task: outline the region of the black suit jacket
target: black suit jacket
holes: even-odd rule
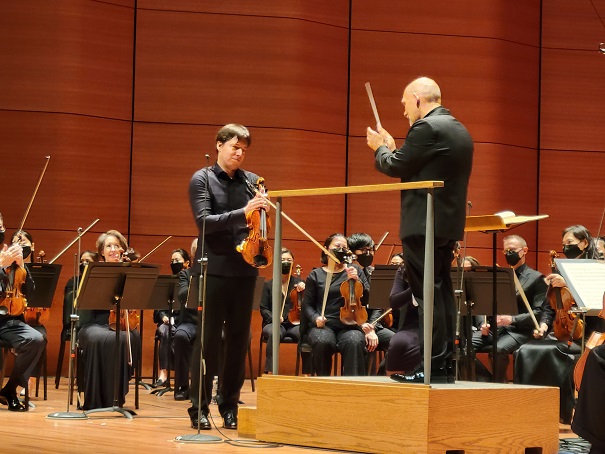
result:
[[[385,145],[377,149],[375,155],[375,165],[378,170],[387,175],[400,178],[402,182],[412,182],[430,180],[444,180],[444,188],[435,188],[435,237],[453,240],[462,239],[464,230],[468,182],[471,174],[473,151],[473,141],[467,129],[443,107],[437,107],[410,127],[404,145],[392,153]],[[426,224],[426,190],[410,190],[401,192],[401,214],[400,239],[417,235],[424,236]]]

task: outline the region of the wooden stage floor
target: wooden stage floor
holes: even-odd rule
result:
[[[67,379],[62,379],[59,390],[54,390],[54,381],[49,378],[48,400],[33,397],[32,401],[37,407],[25,413],[12,413],[0,404],[0,445],[5,453],[98,453],[132,452],[152,453],[177,452],[184,453],[195,452],[242,453],[255,448],[257,452],[296,453],[325,452],[342,452],[336,451],[280,445],[273,449],[251,440],[242,439],[246,444],[229,441],[229,437],[238,441],[237,431],[227,431],[221,428],[222,434],[216,429],[201,433],[222,436],[225,441],[218,444],[191,444],[174,441],[176,436],[197,433],[190,428],[186,410],[190,403],[173,401],[172,392],[159,398],[140,388],[140,408],[132,421],[113,413],[101,413],[89,416],[88,420],[64,420],[48,419],[47,414],[66,410],[67,390]],[[247,406],[256,406],[256,393],[251,392],[250,381],[246,380],[241,397]],[[560,438],[574,438],[569,426],[560,425]],[[215,405],[211,407],[217,426],[222,427],[222,420]],[[127,397],[127,408],[134,408],[134,386]],[[72,405],[71,411],[76,411]]]

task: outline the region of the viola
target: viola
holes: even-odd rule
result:
[[[553,287],[549,285],[546,294],[551,307],[556,313],[553,323],[553,331],[556,338],[560,341],[568,341],[580,339],[582,336],[584,328],[584,324],[582,320],[576,319],[577,316],[571,312],[571,308],[575,305],[575,301],[567,287]],[[550,251],[551,260],[550,264],[552,272],[556,273],[556,268],[554,260],[558,255],[556,251]]]
[[[304,291],[300,292],[295,288],[290,292],[289,296],[292,303],[292,307],[288,314],[288,318],[290,322],[294,325],[300,324],[300,314]],[[296,265],[296,276],[300,278],[302,268],[300,265]]]
[[[272,263],[272,249],[267,238],[270,224],[266,211],[263,208],[249,212],[246,216],[247,225],[249,229],[248,237],[243,240],[235,249],[241,253],[245,261],[256,268],[264,268],[268,266]],[[247,179],[246,182],[254,193],[258,193],[265,194],[264,178],[259,178],[256,183],[256,186],[252,185]]]
[[[0,297],[0,315],[20,316],[25,312],[27,305],[27,301],[25,297],[21,292],[22,287],[25,283],[27,276],[27,272],[25,268],[19,266],[15,263],[13,263],[8,274],[8,284],[4,292]]]
[[[27,307],[24,313],[25,322],[31,326],[45,326],[49,322],[50,318],[50,308],[36,307]],[[38,256],[36,260],[37,263],[45,263],[48,261],[45,259],[46,255],[44,250],[40,250],[38,253]]]
[[[602,333],[594,331],[586,342],[585,348],[574,368],[574,379],[575,389],[579,392],[587,359],[590,352],[593,348],[605,343],[605,333]],[[601,318],[605,319],[605,293],[603,299],[603,305],[601,310],[598,315]]]
[[[363,295],[363,285],[359,280],[349,279],[340,285],[340,292],[344,299],[344,305],[340,309],[340,319],[343,324],[348,325],[356,325],[360,326],[367,322],[368,318],[367,310],[361,302],[361,298]],[[353,255],[349,253],[345,257],[345,261],[349,267],[353,260]]]
[[[139,325],[140,319],[139,315],[135,311],[121,310],[120,321],[120,331],[127,331],[137,329]],[[109,321],[110,329],[115,330],[116,328],[116,314],[115,310],[111,310],[109,316]],[[128,320],[128,327],[126,324],[126,320]]]

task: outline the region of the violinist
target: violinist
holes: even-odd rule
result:
[[[63,318],[63,332],[69,333],[71,328],[71,317],[74,300],[77,290],[75,287],[76,283],[76,276],[72,276],[67,282],[64,289]],[[82,276],[85,266],[90,263],[96,262],[99,260],[97,251],[87,250],[80,253],[80,256],[78,272],[80,277]],[[91,315],[89,310],[80,310],[78,313],[79,316],[78,327],[86,324]]]
[[[172,347],[170,343],[170,339],[174,334],[176,330],[173,318],[174,314],[170,314],[167,310],[155,310],[153,315],[154,321],[157,326],[155,337],[159,340],[159,365],[160,363],[158,378],[152,387],[156,388],[164,385],[167,379],[167,374],[171,361],[171,351]],[[190,255],[183,249],[176,249],[172,251],[170,267],[173,275],[177,275],[183,270],[189,268],[190,264]]]
[[[524,344],[532,340],[535,326],[518,290],[517,291],[517,303],[518,315],[505,314],[497,315],[498,338],[497,347],[497,376],[493,378],[497,382],[507,382],[507,372],[509,361],[509,355],[515,351]],[[522,289],[533,310],[535,317],[540,320],[547,287],[544,276],[540,273],[530,268],[526,263],[526,258],[529,251],[526,240],[518,235],[511,235],[504,238],[503,243],[503,251],[507,264],[512,267],[517,276]],[[474,351],[490,351],[490,357],[493,343],[492,333],[490,329],[490,324],[486,322],[485,316],[481,315],[477,317],[478,330],[473,332],[472,339]],[[478,371],[483,369],[477,367]]]
[[[191,358],[193,346],[196,339],[196,335],[198,320],[198,314],[197,307],[186,307],[190,287],[192,267],[188,267],[178,271],[179,285],[179,295],[180,309],[178,312],[177,325],[172,340],[172,349],[174,357],[175,383],[174,399],[178,401],[189,400],[189,379]],[[197,238],[192,241],[189,257],[195,257],[198,239]]]
[[[390,266],[391,265],[395,265],[400,266],[404,263],[403,253],[397,253],[393,255],[392,255],[389,261]]]
[[[340,309],[344,306],[345,301],[341,293],[341,284],[350,279],[361,282],[363,289],[361,303],[365,305],[369,296],[369,284],[361,268],[357,265],[345,266],[344,258],[348,251],[347,239],[344,235],[336,233],[329,236],[325,241],[324,246],[333,253],[342,262],[335,265],[330,281],[327,280],[330,272],[327,255],[322,251],[321,260],[323,267],[314,269],[306,279],[305,295],[303,299],[302,310],[311,327],[308,333],[309,342],[312,346],[312,354],[314,370],[317,375],[322,376],[330,375],[332,367],[332,357],[335,352],[340,352],[342,356],[343,375],[361,376],[366,374],[366,336],[359,325],[348,325],[341,322],[340,315]],[[326,284],[329,290],[325,304],[325,311],[322,317],[323,300]]]
[[[389,343],[395,332],[385,328],[381,322],[375,322],[385,312],[381,309],[374,309],[370,308],[368,303],[368,321],[361,326],[366,336],[367,348],[368,352],[372,352],[378,349],[384,352],[388,349]],[[375,244],[372,238],[367,233],[353,233],[347,239],[348,247],[356,257],[357,264],[361,267],[366,278],[371,288],[371,274],[374,269],[372,265],[375,251]]]
[[[87,410],[112,406],[114,395],[114,374],[116,333],[109,325],[109,310],[93,310],[90,321],[83,323],[78,335],[79,346],[81,351],[81,358],[78,362],[79,369],[78,373],[84,383],[78,382],[79,389],[84,392],[84,400],[83,409]],[[120,407],[125,403],[125,397],[128,392],[128,382],[140,357],[141,345],[140,334],[135,328],[128,331],[120,331],[122,349],[120,353],[121,358],[119,374],[120,378],[118,397]],[[118,230],[111,230],[99,236],[96,243],[100,261],[105,262],[123,262],[123,256],[128,247],[125,237]],[[132,367],[128,366],[129,356],[132,356]],[[129,334],[131,353],[126,338]]]
[[[250,185],[258,182],[259,176],[241,169],[251,143],[251,137],[247,127],[237,124],[228,124],[219,130],[215,141],[217,160],[215,165],[198,170],[191,179],[189,189],[190,204],[198,230],[198,247],[192,272],[192,279],[198,279],[201,272],[199,260],[203,257],[207,258],[207,268],[203,354],[206,366],[201,396],[198,395],[200,353],[201,345],[199,340],[202,327],[198,326],[197,339],[192,356],[191,406],[188,411],[193,428],[197,426],[199,416],[201,429],[210,429],[208,417],[213,377],[218,375],[220,385],[218,407],[226,429],[237,429],[237,417],[239,397],[245,378],[245,360],[247,352],[254,293],[258,269],[246,262],[241,254],[236,249],[249,234],[247,215],[257,210],[270,210],[265,196],[251,191]],[[224,347],[225,360],[219,371],[219,350]],[[224,324],[224,342],[220,341]]]
[[[9,247],[3,243],[0,252],[0,306],[4,308],[0,310],[4,314],[0,314],[0,340],[10,344],[16,356],[10,378],[6,384],[0,391],[0,403],[8,406],[8,411],[26,411],[25,407],[19,400],[17,396],[17,386],[25,388],[28,384],[28,380],[44,349],[46,341],[42,334],[26,324],[22,313],[11,315],[4,304],[9,297],[8,291],[17,295],[21,294],[25,297],[33,292],[34,284],[24,265],[23,249],[17,244],[13,244]],[[2,224],[0,235],[4,241],[4,229]]]
[[[281,282],[282,292],[282,298],[279,305],[282,309],[280,331],[280,342],[286,338],[290,338],[296,342],[300,340],[300,324],[291,324],[288,315],[293,305],[290,296],[292,291],[303,292],[305,288],[305,284],[298,276],[292,276],[294,259],[292,252],[286,248],[282,248],[281,262],[282,276]],[[264,283],[260,305],[260,312],[263,319],[262,324],[262,337],[267,341],[266,350],[266,357],[264,373],[268,373],[271,369],[272,361],[272,341],[273,337],[272,318],[272,298],[273,280],[269,280]],[[303,360],[307,359],[305,354]],[[303,365],[303,370],[307,369]]]
[[[544,308],[539,323],[540,329],[534,332],[534,337],[538,339],[524,345],[516,352],[514,360],[514,383],[560,387],[560,419],[565,424],[570,424],[572,417],[575,390],[573,380],[573,372],[575,364],[581,352],[581,348],[578,341],[573,342],[569,336],[561,340],[556,338],[552,332],[542,339],[554,322],[555,311],[551,306],[550,311]],[[569,259],[593,258],[597,256],[591,234],[583,225],[573,225],[563,230],[562,235],[563,254]],[[546,277],[547,284],[554,288],[567,286],[566,280],[559,274],[554,272]],[[589,316],[586,320],[586,337],[594,330],[603,331],[601,324],[602,319]],[[553,305],[547,300],[545,304]]]

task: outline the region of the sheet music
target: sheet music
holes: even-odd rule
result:
[[[582,259],[555,259],[555,263],[561,275],[565,278],[568,287],[578,306],[579,307],[588,309],[587,315],[598,315],[599,311],[603,308],[603,301],[605,290],[605,261]]]

